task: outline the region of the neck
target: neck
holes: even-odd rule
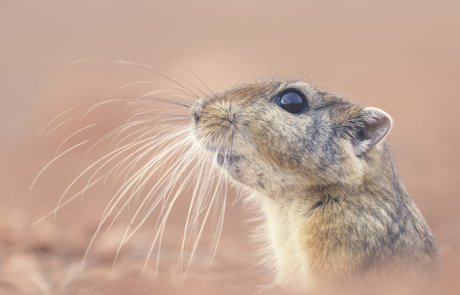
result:
[[[413,260],[419,262],[426,262],[436,254],[436,247],[428,227],[417,209],[406,193],[393,166],[389,153],[386,148],[369,155],[367,159],[368,167],[364,178],[360,184],[348,185],[337,185],[310,189],[306,195],[295,199],[293,202],[279,202],[283,197],[278,198],[262,197],[262,208],[266,215],[266,226],[267,234],[277,269],[276,280],[277,284],[306,288],[310,287],[329,278],[335,281],[346,280],[358,273],[367,271],[390,261]]]

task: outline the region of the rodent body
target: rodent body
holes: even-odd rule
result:
[[[298,289],[307,289],[328,282],[345,282],[388,267],[417,272],[434,264],[437,259],[437,247],[429,228],[402,184],[393,164],[385,138],[392,125],[391,117],[380,109],[360,106],[351,103],[343,98],[298,81],[268,81],[250,83],[197,101],[192,108],[195,125],[194,135],[198,143],[207,150],[216,154],[217,163],[238,183],[249,190],[252,198],[259,203],[266,218],[266,235],[276,268],[275,284]]]

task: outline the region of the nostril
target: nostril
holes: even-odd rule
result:
[[[198,124],[200,120],[200,113],[198,109],[196,108],[192,108],[191,113],[192,116],[195,123],[196,124]]]
[[[194,113],[192,114],[195,124],[198,124],[200,120],[200,116],[196,113]]]
[[[203,109],[203,105],[201,101],[198,101],[193,104],[191,108],[191,113],[190,113],[193,118],[194,122],[196,125],[201,121]]]

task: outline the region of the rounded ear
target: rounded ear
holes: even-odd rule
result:
[[[350,137],[354,153],[358,156],[360,156],[364,154],[381,141],[382,141],[389,131],[391,129],[393,120],[387,113],[380,109],[372,107],[365,107],[353,117],[346,121],[341,127],[347,129],[346,132]]]

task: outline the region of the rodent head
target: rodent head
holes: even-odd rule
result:
[[[389,115],[380,109],[357,106],[336,95],[317,89],[307,83],[296,81],[266,81],[249,83],[199,100],[192,106],[192,115],[195,126],[194,135],[199,144],[209,151],[216,153],[216,161],[235,180],[258,192],[270,195],[287,195],[300,193],[314,187],[345,184],[353,184],[362,181],[366,168],[368,156],[372,151],[381,149],[383,139],[391,127],[392,121]]]

